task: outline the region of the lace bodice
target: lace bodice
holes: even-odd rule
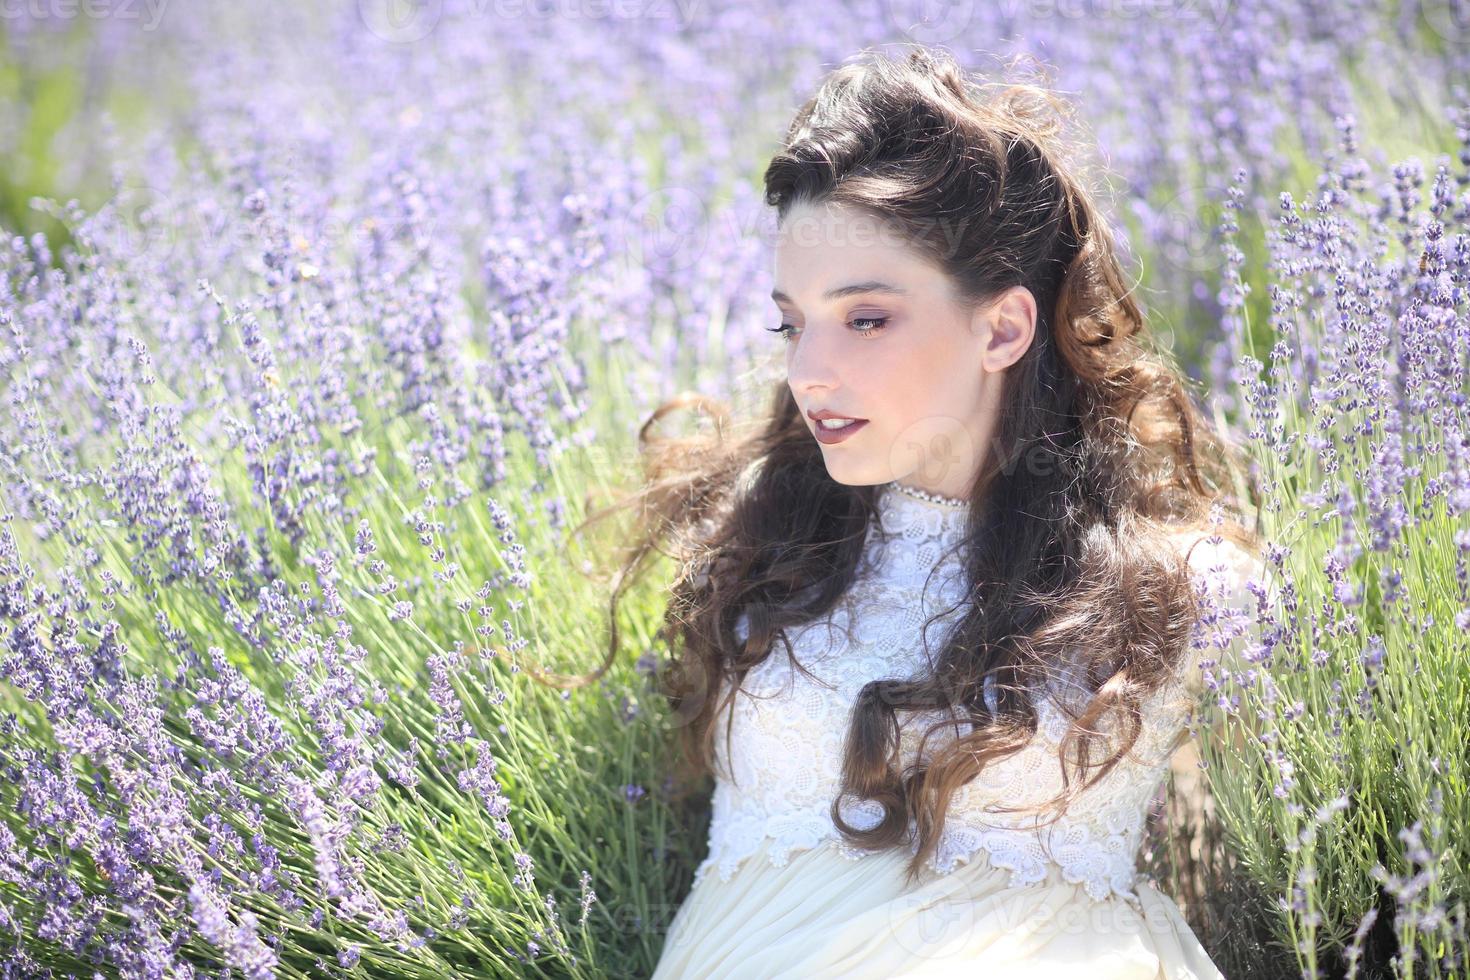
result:
[[[856,581],[828,618],[788,631],[796,658],[817,680],[792,667],[781,645],[747,674],[735,704],[726,759],[727,709],[722,703],[716,719],[716,777],[708,855],[696,871],[696,879],[717,870],[723,880],[768,840],[771,863],[784,866],[792,853],[830,840],[843,856],[858,860],[872,853],[849,846],[832,824],[828,810],[837,794],[844,741],[853,702],[863,685],[875,679],[909,677],[928,669],[946,634],[962,615],[965,509],[898,493],[890,483],[879,492],[879,521],[870,527]],[[1144,728],[1132,752],[1101,781],[1076,800],[1065,817],[1045,827],[1046,816],[994,812],[987,806],[1045,802],[1063,788],[1056,750],[1070,720],[1057,706],[1062,687],[1036,700],[1039,725],[1033,742],[1015,755],[989,765],[954,797],[938,851],[928,862],[930,870],[943,875],[982,850],[992,865],[1009,869],[1012,885],[1042,882],[1052,867],[1098,900],[1112,895],[1134,901],[1135,857],[1142,838],[1149,803],[1165,776],[1169,757],[1198,693],[1201,659],[1185,657],[1176,684],[1163,688],[1145,705]],[[1232,543],[1212,537],[1202,539],[1189,555],[1198,588],[1209,588],[1214,605],[1253,609],[1245,584],[1262,570]],[[925,721],[940,717],[924,715],[903,722],[900,745],[905,766],[915,759]],[[874,803],[863,801],[843,805],[844,820],[858,828],[874,826],[882,812]],[[1223,658],[1244,642],[1236,638],[1205,654]],[[929,627],[927,652],[918,631],[927,618],[941,614]],[[735,631],[744,640],[746,623],[741,616]]]

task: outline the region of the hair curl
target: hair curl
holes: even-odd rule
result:
[[[854,708],[832,820],[847,841],[872,850],[911,844],[910,817],[919,843],[907,870],[911,881],[936,849],[954,791],[1031,740],[1039,723],[1030,695],[1065,663],[1080,665],[1089,695],[1058,751],[1065,789],[1046,805],[1057,816],[1128,753],[1141,730],[1141,703],[1169,680],[1185,651],[1197,611],[1179,531],[1207,530],[1212,506],[1228,515],[1221,533],[1254,551],[1260,538],[1242,522],[1235,485],[1255,496],[1239,449],[1215,431],[1191,398],[1186,379],[1152,344],[1122,268],[1111,233],[1063,136],[1072,109],[1049,89],[1031,83],[973,83],[947,53],[915,45],[905,59],[861,54],[835,70],[798,112],[764,175],[765,199],[781,221],[797,203],[845,205],[894,224],[912,245],[946,271],[963,299],[980,305],[1018,284],[1032,291],[1039,311],[1033,344],[1005,373],[1008,407],[972,492],[966,536],[967,606],[941,646],[933,675],[917,681],[886,679],[864,685]],[[780,639],[798,669],[786,630],[829,613],[853,582],[879,489],[834,482],[784,382],[763,419],[732,425],[725,406],[693,393],[660,405],[639,430],[643,485],[583,524],[638,506],[640,534],[619,571],[611,599],[612,633],[605,661],[576,685],[601,677],[616,657],[618,600],[668,541],[679,563],[660,633],[671,654],[659,677],[681,735],[680,787],[714,771],[716,714]],[[896,766],[901,714],[937,710],[969,722],[970,730],[902,773]],[[652,438],[653,426],[673,412],[707,410],[717,423],[708,435]],[[838,803],[850,796],[880,802],[887,816],[870,830],[844,823]],[[1092,743],[1113,731],[1124,736],[1112,755],[1091,766]],[[994,677],[996,708],[983,697],[986,676]],[[742,644],[734,628],[743,613],[750,628]]]

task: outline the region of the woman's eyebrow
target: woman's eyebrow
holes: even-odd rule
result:
[[[887,283],[874,280],[870,280],[833,288],[824,294],[824,300],[833,300],[856,294],[877,292],[898,295],[907,295],[909,290]],[[792,303],[791,297],[778,289],[771,292],[771,299],[780,302]]]

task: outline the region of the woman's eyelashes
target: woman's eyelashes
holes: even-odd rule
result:
[[[856,317],[848,321],[848,326],[861,336],[868,337],[879,333],[885,329],[890,318],[886,317]],[[783,323],[775,328],[765,328],[770,332],[775,333],[790,341],[797,331],[793,324]],[[864,324],[870,326],[858,326]]]

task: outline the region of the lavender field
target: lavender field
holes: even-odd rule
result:
[[[694,390],[750,413],[783,381],[769,293],[772,221],[759,178],[794,108],[832,67],[867,46],[937,45],[994,79],[1044,80],[1073,99],[1102,151],[1096,165],[1150,317],[1214,415],[1247,445],[1273,580],[1250,622],[1209,616],[1197,641],[1208,648],[1253,631],[1246,670],[1209,672],[1215,721],[1194,734],[1197,785],[1158,802],[1146,861],[1230,977],[1461,977],[1470,975],[1470,379],[1470,10],[1463,1],[1188,0],[923,4],[903,0],[494,3],[483,0],[209,3],[15,1],[0,11],[0,962],[13,977],[646,977],[704,848],[707,811],[668,793],[672,720],[655,687],[663,600],[655,574],[608,617],[625,540],[615,522],[576,526],[638,481],[638,427],[665,398]],[[588,686],[556,682],[599,665],[615,640],[613,668]]]

